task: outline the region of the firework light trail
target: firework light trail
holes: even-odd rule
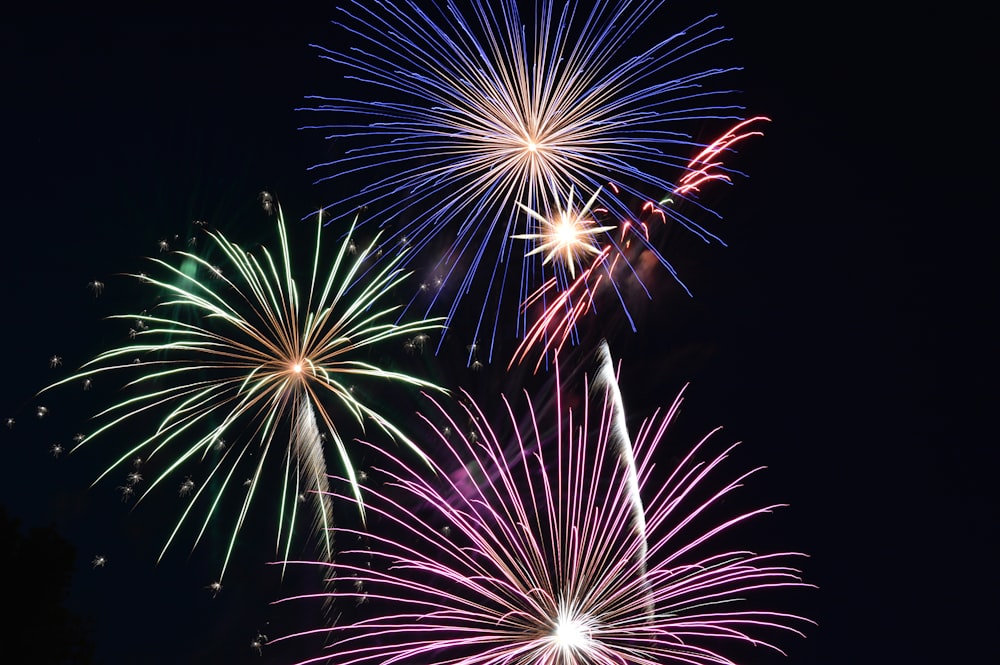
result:
[[[598,379],[575,411],[563,403],[577,397],[556,389],[555,412],[527,399],[525,412],[505,398],[504,407],[514,435],[502,441],[478,404],[465,394],[459,416],[434,399],[434,413],[426,418],[443,453],[434,458],[436,473],[433,477],[396,460],[388,463],[383,488],[364,487],[374,529],[362,536],[369,545],[323,565],[340,588],[306,597],[331,599],[341,608],[363,603],[351,611],[355,620],[283,637],[272,643],[314,635],[331,640],[327,651],[301,663],[482,665],[547,664],[721,665],[734,662],[726,654],[735,643],[778,649],[771,640],[785,632],[797,633],[809,621],[794,614],[755,608],[760,596],[805,585],[790,562],[800,555],[792,553],[757,554],[720,545],[733,529],[777,507],[771,506],[734,514],[722,506],[755,470],[725,480],[723,467],[733,447],[712,456],[709,434],[666,475],[656,472],[653,456],[682,400],[646,419],[630,442],[614,371],[603,348]],[[336,530],[346,539],[363,535],[341,525]]]
[[[619,293],[615,278],[618,266],[630,264],[629,254],[634,242],[641,249],[649,246],[650,234],[649,225],[631,218],[625,218],[619,223],[594,228],[596,222],[587,218],[597,194],[579,212],[572,207],[572,189],[567,207],[551,219],[546,219],[534,211],[526,210],[541,221],[541,233],[515,236],[516,239],[539,239],[543,243],[529,253],[548,251],[546,262],[562,251],[566,254],[563,263],[569,267],[571,282],[551,277],[526,298],[520,308],[526,313],[540,304],[538,315],[528,316],[529,326],[508,364],[509,368],[524,361],[534,350],[538,350],[538,358],[534,368],[536,372],[550,356],[558,354],[568,340],[578,340],[577,321],[594,308],[594,294],[604,282],[615,285],[615,294]],[[687,163],[683,175],[673,189],[673,196],[696,196],[707,183],[718,182],[733,183],[730,174],[736,172],[725,169],[722,159],[733,151],[735,144],[749,137],[761,136],[764,132],[746,130],[750,124],[771,121],[766,116],[757,116],[737,123],[702,150]],[[660,202],[646,201],[642,207],[643,216],[668,221],[667,206],[675,201],[669,196]],[[595,240],[595,232],[618,231],[618,242],[609,242],[600,248]],[[584,268],[581,259],[593,255],[592,262]],[[621,302],[627,316],[629,309]],[[606,208],[594,212],[608,213]],[[576,275],[576,267],[580,266],[580,275]]]
[[[133,275],[163,298],[151,313],[117,315],[111,318],[131,322],[130,342],[100,354],[73,375],[46,388],[105,375],[126,375],[123,399],[97,414],[97,428],[78,443],[77,448],[126,425],[149,428],[94,481],[124,467],[131,470],[121,488],[124,497],[144,498],[157,487],[183,477],[178,494],[189,499],[160,554],[161,558],[198,505],[205,507],[195,544],[221,515],[223,497],[237,494],[239,506],[225,550],[223,575],[262,479],[283,474],[276,547],[286,558],[291,547],[299,504],[314,499],[314,533],[323,533],[325,557],[332,555],[328,529],[332,520],[328,488],[327,450],[334,449],[358,499],[360,494],[350,455],[329,407],[336,406],[363,427],[367,421],[415,450],[416,446],[379,412],[354,394],[354,380],[378,379],[438,390],[436,386],[415,377],[373,365],[363,358],[374,344],[440,329],[440,319],[394,324],[398,307],[384,305],[385,295],[407,277],[398,267],[398,258],[384,263],[359,282],[374,246],[357,251],[349,232],[330,262],[322,257],[321,224],[317,221],[312,265],[294,262],[285,221],[277,207],[278,255],[264,247],[249,253],[217,231],[206,230],[213,248],[225,260],[220,266],[188,251],[175,252],[176,264],[157,258],[150,259],[164,276]],[[198,480],[184,472],[199,462],[209,465]],[[161,461],[158,472],[146,481],[139,472]]]
[[[731,178],[722,168],[723,164],[721,160],[725,152],[731,151],[736,143],[750,137],[763,135],[762,131],[743,131],[751,124],[758,122],[769,122],[770,118],[763,116],[756,116],[738,123],[710,144],[689,162],[674,192],[679,195],[700,191],[700,187],[707,182],[716,181],[732,182]]]
[[[597,203],[619,218],[627,216],[631,202],[675,192],[673,176],[684,173],[689,153],[707,148],[689,136],[705,122],[742,120],[741,109],[726,102],[730,91],[707,86],[730,69],[700,68],[697,55],[727,40],[711,16],[677,32],[642,43],[653,31],[646,29],[663,4],[662,0],[596,1],[590,8],[541,0],[526,24],[514,0],[471,0],[467,10],[450,1],[431,9],[413,0],[355,1],[343,7],[339,24],[354,47],[318,50],[347,74],[345,97],[309,97],[314,105],[306,110],[324,116],[306,129],[324,129],[341,155],[317,167],[321,180],[366,177],[370,183],[345,203],[371,206],[372,220],[392,229],[385,243],[407,243],[436,253],[425,284],[411,305],[447,313],[447,324],[453,324],[463,298],[471,295],[478,313],[462,315],[474,324],[473,340],[487,337],[491,360],[500,321],[510,319],[515,337],[523,336],[529,324],[515,309],[504,316],[505,289],[520,302],[552,276],[564,289],[573,278],[573,262],[545,264],[539,250],[538,218],[524,214],[517,204],[548,217],[571,189],[587,197],[611,181],[618,186],[604,189]],[[664,214],[708,242],[717,238],[690,215],[674,206]],[[655,246],[646,248],[669,270],[669,263]],[[528,251],[514,237],[530,236]],[[613,233],[596,234],[614,244]]]

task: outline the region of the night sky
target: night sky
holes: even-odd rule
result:
[[[719,1],[662,9],[663,31],[674,27],[672,11],[687,18],[717,11],[733,40],[719,57],[745,69],[733,79],[748,113],[771,116],[765,135],[741,146],[736,167],[750,174],[710,200],[725,220],[711,222],[728,247],[679,238],[671,249],[695,298],[684,297],[664,272],[637,332],[608,331],[612,353],[622,360],[626,407],[639,419],[690,383],[675,440],[682,447],[720,423],[724,440],[741,440],[740,463],[766,466],[743,499],[791,504],[757,525],[767,547],[805,551],[804,577],[820,589],[792,594],[792,605],[818,622],[806,640],[786,639],[788,659],[757,653],[746,663],[972,663],[996,627],[998,515],[995,478],[1000,458],[995,430],[984,425],[997,400],[994,364],[995,211],[980,212],[972,201],[987,187],[974,165],[984,119],[972,73],[988,61],[986,41],[945,39],[961,27],[942,14],[873,13],[867,2],[776,12],[748,3]],[[334,4],[285,2],[263,11],[177,6],[155,19],[74,9],[0,22],[3,81],[4,228],[0,263],[5,350],[0,417],[17,419],[14,429],[0,428],[0,506],[25,529],[51,526],[76,549],[67,605],[86,621],[99,664],[287,663],[295,650],[249,648],[258,631],[271,636],[321,623],[310,607],[271,606],[269,601],[311,588],[308,574],[278,578],[268,529],[248,536],[217,598],[205,588],[214,578],[221,546],[211,535],[190,555],[184,539],[157,565],[156,557],[178,514],[169,494],[132,510],[115,492],[116,479],[89,486],[114,453],[112,440],[55,460],[48,449],[86,428],[86,418],[114,397],[110,389],[35,397],[38,390],[120,339],[104,316],[141,307],[134,285],[117,274],[141,270],[161,239],[188,238],[194,220],[206,220],[249,243],[276,237],[256,198],[261,189],[275,192],[292,220],[338,198],[306,169],[330,158],[332,149],[296,109],[309,94],[336,94],[340,76],[308,44],[338,45]],[[483,395],[519,388],[498,361],[477,375],[464,366],[455,342],[440,355],[408,360],[440,379]],[[48,573],[40,568],[0,572],[15,579]],[[93,279],[107,283],[98,299],[86,287]],[[90,566],[98,553],[109,560],[103,569]],[[48,368],[51,355],[63,357],[63,368]],[[51,411],[42,421],[34,416],[41,403]]]

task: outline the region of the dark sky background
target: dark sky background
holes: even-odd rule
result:
[[[716,1],[679,9],[687,16],[717,11],[734,40],[723,57],[746,68],[737,78],[748,113],[769,115],[774,121],[740,151],[737,167],[751,174],[711,202],[726,218],[715,226],[728,248],[679,240],[680,266],[696,297],[681,298],[667,276],[638,331],[609,334],[613,353],[623,360],[625,403],[637,417],[671,401],[681,384],[691,382],[676,440],[684,446],[718,423],[727,439],[744,441],[741,462],[768,465],[745,499],[787,501],[791,506],[759,524],[769,544],[808,552],[804,576],[820,588],[794,597],[818,624],[805,640],[785,640],[789,659],[753,656],[747,663],[928,663],[977,661],[996,625],[998,515],[996,498],[997,438],[985,417],[994,410],[995,211],[980,212],[973,200],[987,189],[976,164],[984,123],[974,72],[987,61],[988,42],[954,37],[979,22],[974,14],[891,12],[857,2],[771,11],[752,3]],[[274,237],[255,200],[262,188],[276,192],[292,219],[338,198],[305,170],[331,154],[320,133],[297,131],[307,120],[294,110],[305,95],[336,93],[339,74],[307,45],[338,43],[333,4],[290,2],[263,11],[178,6],[155,19],[74,8],[0,22],[5,220],[0,263],[5,350],[0,417],[16,417],[16,427],[0,430],[0,505],[26,528],[52,525],[77,551],[68,603],[88,621],[100,664],[290,663],[293,652],[266,649],[260,657],[248,645],[258,631],[273,636],[320,622],[310,609],[268,606],[269,601],[310,586],[300,575],[279,582],[268,551],[242,547],[218,598],[205,589],[217,569],[219,546],[211,538],[188,557],[184,541],[156,565],[156,556],[178,512],[166,499],[131,510],[120,502],[112,481],[88,487],[113,452],[95,448],[56,460],[47,451],[85,427],[85,416],[108,402],[101,390],[35,398],[41,387],[118,340],[102,316],[139,306],[118,272],[140,270],[160,238],[187,237],[193,219],[205,219],[247,240]],[[435,375],[482,392],[510,386],[496,366],[475,376],[449,353],[424,362]],[[95,299],[86,286],[94,278],[107,283],[105,295]],[[47,570],[3,570],[13,579]],[[61,354],[65,367],[50,371],[47,359]],[[90,568],[96,554],[109,557],[106,568]],[[52,411],[44,421],[33,417],[39,403]],[[674,28],[669,6],[659,16]]]

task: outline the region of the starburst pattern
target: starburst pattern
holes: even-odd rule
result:
[[[681,402],[643,422],[633,444],[629,437],[616,380],[605,346],[601,349],[601,368],[581,411],[565,407],[558,388],[552,423],[540,406],[528,401],[524,413],[504,399],[513,437],[501,439],[483,411],[467,394],[459,417],[435,401],[435,413],[428,418],[446,455],[435,456],[436,475],[427,475],[397,460],[385,471],[386,489],[370,492],[369,502],[384,528],[371,534],[364,564],[350,563],[348,554],[329,566],[331,578],[344,588],[318,595],[354,604],[360,597],[383,612],[307,633],[330,633],[330,651],[304,663],[435,663],[439,665],[560,664],[709,665],[730,664],[726,643],[735,642],[775,648],[770,637],[785,631],[796,633],[805,620],[793,614],[755,608],[753,599],[777,589],[806,586],[790,563],[795,553],[758,554],[718,546],[724,534],[777,506],[726,515],[721,506],[754,471],[718,483],[717,479],[732,448],[714,456],[704,456],[711,443],[707,436],[666,476],[654,473],[653,455]]]
[[[544,253],[543,265],[550,263],[557,256],[572,278],[576,277],[577,266],[587,259],[601,254],[600,247],[595,239],[595,235],[613,230],[615,226],[600,226],[589,216],[594,203],[600,192],[600,188],[581,209],[575,209],[573,201],[574,193],[571,187],[566,205],[557,207],[553,214],[542,214],[520,203],[517,205],[538,222],[537,230],[533,233],[513,235],[515,239],[533,241],[535,247],[524,256],[530,256]]]
[[[140,500],[171,477],[181,478],[179,496],[190,499],[163,548],[162,556],[198,504],[206,506],[197,539],[218,516],[224,495],[241,494],[223,564],[223,574],[262,480],[269,474],[283,477],[279,511],[277,545],[287,556],[296,526],[296,513],[301,499],[315,498],[315,518],[325,535],[332,519],[327,487],[327,455],[333,449],[352,485],[354,499],[360,500],[360,489],[335,407],[363,427],[369,423],[415,450],[416,446],[384,415],[356,395],[353,382],[373,379],[438,389],[429,382],[370,363],[365,353],[379,343],[424,334],[441,326],[438,319],[396,324],[398,306],[383,305],[387,295],[406,278],[395,258],[370,271],[371,246],[348,257],[353,226],[329,262],[323,259],[321,225],[318,221],[311,265],[294,262],[281,208],[277,208],[278,256],[264,247],[248,252],[218,231],[207,231],[214,248],[226,261],[226,270],[187,250],[172,253],[179,261],[150,258],[164,276],[134,275],[145,287],[159,291],[162,300],[153,311],[111,317],[131,322],[130,342],[100,354],[75,374],[45,389],[105,374],[128,374],[124,398],[96,415],[100,426],[77,443],[76,449],[128,424],[146,431],[136,444],[121,453],[97,481],[123,466],[147,465],[163,457],[165,462],[140,495],[135,467],[124,486]],[[183,470],[198,459],[209,464],[198,483]],[[327,536],[323,547],[328,558],[333,547]]]

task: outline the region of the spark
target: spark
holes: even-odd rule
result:
[[[557,356],[574,331],[577,321],[588,312],[593,302],[593,292],[601,283],[604,275],[599,275],[591,286],[589,281],[594,270],[602,265],[610,252],[610,247],[605,247],[591,265],[576,278],[568,288],[560,289],[557,279],[553,276],[525,301],[521,308],[526,309],[544,300],[551,294],[556,294],[549,306],[544,308],[517,347],[508,365],[508,369],[525,360],[530,352],[538,346],[542,347],[534,368],[536,373],[551,350]]]
[[[762,131],[749,131],[740,133],[742,129],[753,123],[760,122],[769,122],[770,118],[763,116],[756,116],[738,123],[731,128],[696,155],[687,165],[685,175],[680,178],[678,187],[674,190],[675,194],[682,195],[700,191],[700,187],[708,182],[717,181],[731,182],[730,176],[720,170],[722,163],[720,155],[727,151],[732,151],[732,146],[746,138],[763,135]]]

